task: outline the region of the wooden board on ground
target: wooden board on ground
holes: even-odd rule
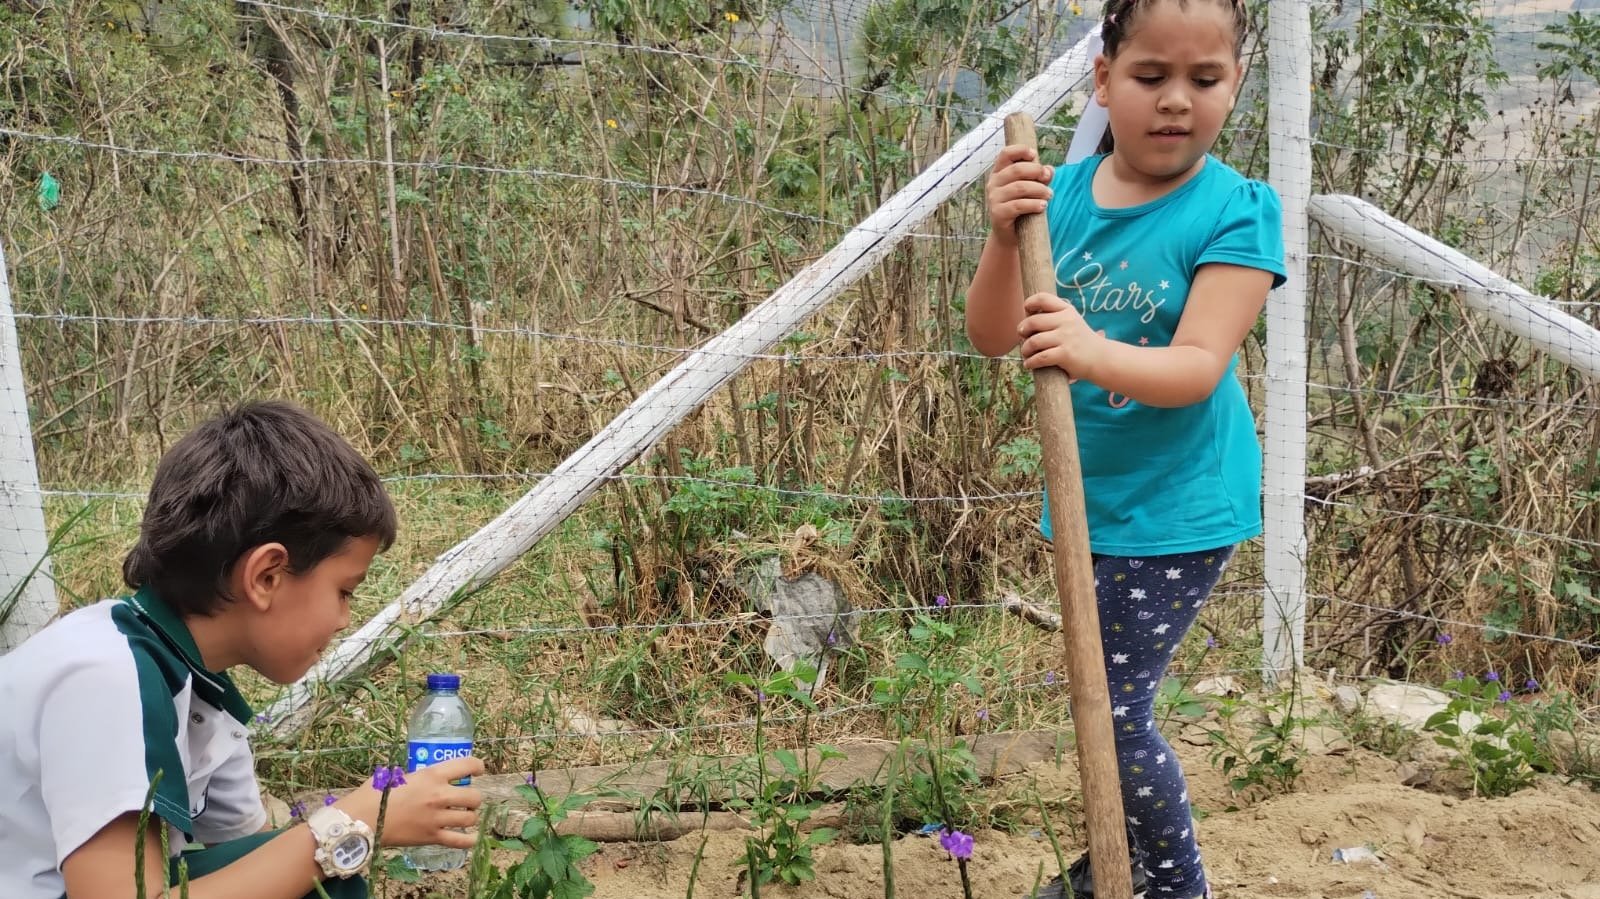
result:
[[[596,797],[562,829],[599,840],[670,839],[702,828],[702,813],[691,810],[677,816],[657,813],[644,820],[635,810],[646,806],[656,809],[690,809],[699,801],[721,802],[753,787],[753,776],[744,770],[750,763],[743,757],[700,757],[683,759],[538,771],[539,789],[554,796],[585,794]],[[969,738],[978,774],[985,779],[1019,773],[1042,761],[1073,759],[1070,735],[1053,731],[1026,731],[976,735]],[[858,741],[837,747],[844,757],[823,760],[817,748],[806,751],[815,786],[812,795],[837,796],[855,787],[880,784],[889,758],[899,745],[895,741]],[[474,781],[490,803],[504,803],[507,817],[495,825],[500,833],[515,833],[526,816],[526,804],[515,790],[526,782],[526,774],[481,776]],[[743,827],[744,817],[727,812],[713,812],[706,823],[711,830]],[[783,768],[770,754],[767,763],[769,776],[782,776]],[[814,823],[836,826],[836,813],[816,816]]]

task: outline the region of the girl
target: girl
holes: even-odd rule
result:
[[[1236,352],[1264,306],[1269,290],[1285,281],[1280,204],[1272,188],[1244,177],[1208,154],[1235,102],[1247,16],[1239,0],[1108,0],[1102,30],[1104,53],[1094,61],[1095,100],[1108,110],[1110,151],[1059,169],[1041,165],[1032,149],[1004,147],[986,186],[992,228],[967,297],[968,336],[981,352],[998,356],[1019,345],[1026,367],[1059,366],[1074,379],[1072,389],[1123,797],[1133,852],[1152,896],[1194,899],[1210,895],[1193,831],[1185,781],[1174,754],[1153,723],[1153,701],[1164,672],[1238,543],[1260,534],[1261,455],[1247,399],[1235,376]],[[1055,262],[1057,295],[1022,296],[1015,222],[1022,214],[1047,214]],[[1093,895],[1086,857],[1067,873],[1076,895]],[[1041,526],[1049,537],[1048,509]]]

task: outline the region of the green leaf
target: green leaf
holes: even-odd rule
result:
[[[822,827],[814,830],[806,837],[805,843],[809,846],[819,846],[827,843],[833,840],[838,832],[835,828]]]
[[[537,853],[539,865],[544,874],[553,881],[557,881],[563,878],[567,869],[567,858],[555,840],[540,847]]]
[[[593,893],[595,888],[586,878],[576,880],[566,880],[555,883],[551,891],[552,899],[583,899]]]
[[[786,749],[779,749],[773,752],[774,757],[788,774],[795,775],[801,774],[802,770],[796,754],[792,750]]]
[[[403,855],[397,855],[387,860],[384,867],[385,875],[389,878],[402,883],[418,883],[421,879],[421,873],[407,862]]]
[[[568,795],[560,802],[558,807],[563,817],[568,813],[580,809],[588,804],[596,798],[593,794],[572,793]]]
[[[562,838],[569,861],[575,864],[599,851],[600,847],[597,843],[578,835],[567,835]]]
[[[409,187],[397,184],[395,190],[394,198],[397,206],[405,206],[410,205],[427,207],[432,201],[425,195]]]
[[[913,653],[904,653],[897,657],[896,662],[896,667],[906,670],[924,672],[928,672],[928,662],[923,656]]]
[[[781,870],[780,876],[785,882],[791,885],[796,885],[815,878],[814,870],[810,862],[806,860],[795,860]]]

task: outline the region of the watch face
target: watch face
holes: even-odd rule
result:
[[[334,845],[331,854],[334,864],[341,870],[353,870],[358,868],[365,860],[371,848],[365,838],[358,834],[353,834]]]

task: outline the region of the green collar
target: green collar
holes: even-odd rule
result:
[[[191,672],[194,692],[201,698],[216,707],[224,710],[241,723],[249,724],[254,712],[228,675],[210,671],[204,666],[201,655],[191,633],[179,615],[149,588],[145,587],[124,599],[139,615]]]

